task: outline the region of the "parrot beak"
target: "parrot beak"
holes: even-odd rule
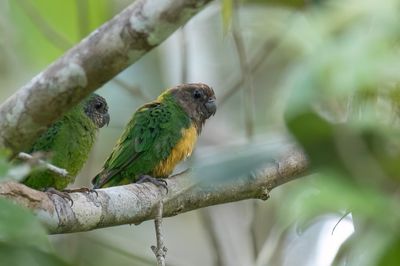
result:
[[[110,115],[107,113],[105,114],[101,117],[99,122],[100,122],[98,126],[100,127],[98,128],[101,128],[105,126],[105,125],[108,126],[110,121]]]
[[[216,105],[216,101],[215,97],[211,97],[213,98],[209,98],[207,102],[205,104],[206,109],[208,113],[208,117],[207,118],[211,116],[211,115],[215,115],[217,107]]]
[[[104,124],[108,127],[110,120],[110,115],[107,113],[104,117]]]

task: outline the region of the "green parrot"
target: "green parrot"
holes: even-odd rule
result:
[[[62,177],[48,170],[42,169],[38,169],[31,172],[22,182],[24,184],[32,188],[40,190],[45,190],[51,193],[56,193],[62,197],[70,199],[68,195],[57,190],[64,190],[68,184],[72,183],[87,159],[90,151],[94,143],[98,129],[109,123],[110,117],[108,113],[108,106],[106,100],[97,94],[93,93],[66,113],[62,118],[52,124],[35,142],[27,152],[31,153],[40,152],[48,152],[51,156],[51,163],[68,171],[69,177]]]
[[[177,164],[191,155],[198,137],[206,120],[216,112],[215,94],[211,87],[201,83],[192,83],[179,85],[165,91],[154,101],[141,106],[134,114],[104,165],[102,170],[92,181],[94,188],[99,188],[148,181],[156,185],[167,188],[165,180],[172,172]]]

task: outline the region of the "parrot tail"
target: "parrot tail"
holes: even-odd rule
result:
[[[94,177],[91,182],[93,185],[93,189],[104,188],[102,187],[107,187],[106,183],[108,183],[115,173],[115,171],[109,171],[104,169]]]
[[[103,170],[94,177],[91,182],[93,185],[93,189],[96,189],[101,188],[101,181],[102,177],[104,174],[104,170]]]

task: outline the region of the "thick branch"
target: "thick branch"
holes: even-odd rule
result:
[[[53,194],[51,200],[46,194],[29,188],[21,184],[10,182],[0,184],[0,195],[10,199],[33,210],[51,234],[83,231],[124,224],[137,224],[155,218],[158,203],[163,195],[159,189],[148,183],[128,185],[97,190],[98,196],[94,193],[70,193],[74,203],[71,207],[69,202]],[[252,198],[267,199],[271,190],[276,187],[292,180],[305,174],[308,166],[307,159],[301,151],[290,149],[282,157],[250,177],[226,179],[222,181],[209,180],[205,177],[196,177],[190,172],[168,179],[169,192],[164,198],[163,217],[173,216],[188,211],[208,206]]]
[[[100,87],[128,66],[139,59],[146,53],[158,45],[196,13],[211,0],[137,0],[118,15],[93,32],[18,91],[0,106],[0,146],[10,147],[15,153],[22,150],[31,144],[40,132],[44,131],[46,126],[53,122],[64,112],[95,90]]]

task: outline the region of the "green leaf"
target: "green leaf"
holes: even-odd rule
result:
[[[47,253],[37,248],[23,245],[15,244],[11,242],[4,242],[0,241],[0,251],[1,265],[26,266],[66,266],[69,265],[53,254]]]
[[[11,154],[10,150],[4,149],[0,149],[0,181],[5,181],[10,179],[19,181],[21,180],[30,173],[31,169],[30,165],[26,163],[20,162],[16,164],[11,163],[9,159]]]
[[[49,251],[51,247],[50,246],[45,229],[42,226],[36,219],[36,218],[32,213],[27,210],[4,199],[0,199],[0,241],[7,242],[11,242],[15,244],[30,246],[33,246],[43,251]]]
[[[334,125],[329,122],[310,109],[301,112],[286,115],[286,122],[290,131],[306,152],[310,159],[312,167],[320,169],[328,169],[338,171],[346,172],[345,167],[343,164],[342,159],[336,148],[336,134],[338,130],[338,125]]]
[[[0,199],[0,251],[1,265],[8,265],[27,266],[36,265],[44,266],[61,265],[68,265],[60,259],[54,254],[45,230],[32,213],[25,209],[4,199]]]
[[[9,162],[8,161],[9,152],[8,151],[4,149],[0,149],[0,180],[4,179],[6,177],[9,170],[11,166]]]
[[[379,266],[396,266],[400,264],[400,239],[399,237],[390,243],[384,253],[380,258],[377,264]]]
[[[228,30],[231,24],[233,9],[233,0],[222,0],[221,4],[222,4],[221,11],[223,26],[224,32],[225,34]]]
[[[9,1],[10,9],[10,18],[13,22],[16,35],[24,41],[18,43],[19,49],[25,55],[24,60],[28,60],[39,67],[43,67],[50,63],[75,44],[83,37],[109,19],[112,14],[110,14],[110,2],[106,0],[70,1],[35,0],[36,1],[24,0]]]

